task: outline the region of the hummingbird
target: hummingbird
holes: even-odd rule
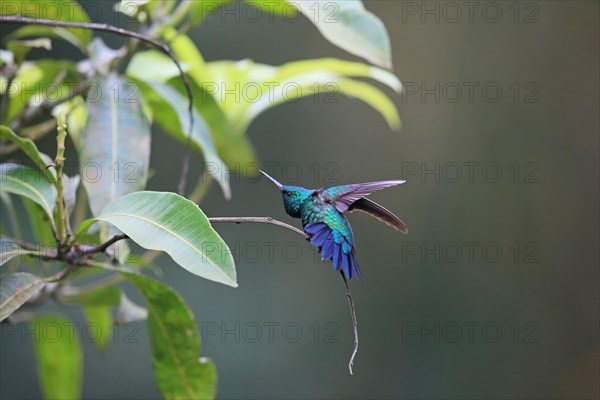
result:
[[[387,209],[366,197],[375,191],[405,183],[405,180],[390,180],[343,185],[329,188],[309,189],[303,187],[283,185],[263,171],[259,171],[280,190],[286,213],[292,217],[301,219],[304,232],[308,235],[311,245],[318,247],[323,260],[333,262],[334,269],[351,279],[354,277],[361,278],[360,270],[356,258],[354,235],[348,221],[344,215],[345,211],[362,211],[385,223],[395,229],[406,234],[408,231],[403,221]]]

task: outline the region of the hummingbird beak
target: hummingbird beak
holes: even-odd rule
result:
[[[258,171],[273,183],[273,184],[277,186],[277,187],[280,191],[283,190],[283,185],[281,184],[262,170],[260,170]]]

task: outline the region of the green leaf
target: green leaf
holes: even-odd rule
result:
[[[14,257],[18,255],[27,255],[33,253],[32,251],[26,250],[20,247],[19,245],[8,239],[0,238],[0,266],[4,264]]]
[[[192,273],[210,280],[237,287],[235,266],[230,250],[218,234],[213,229],[204,213],[193,203],[185,198],[173,193],[143,191],[127,195],[110,204],[93,220],[88,220],[81,224],[77,235],[84,232],[97,220],[108,222],[114,225],[142,247],[148,249],[166,251],[175,262]]]
[[[0,164],[0,174],[1,190],[26,197],[34,201],[42,207],[51,220],[52,217],[57,193],[55,187],[44,178],[40,172],[24,166],[15,164]]]
[[[79,338],[73,327],[73,323],[59,315],[50,315],[36,318],[28,322],[34,331],[36,339],[35,344],[37,363],[37,369],[44,398],[49,399],[73,399],[80,398],[83,372],[83,356]]]
[[[45,281],[41,278],[33,274],[22,272],[17,272],[6,276],[0,280],[0,322],[4,320],[31,298],[37,292],[44,287]]]
[[[146,300],[148,308],[148,324],[152,348],[154,373],[159,388],[163,396],[168,399],[209,399],[214,398],[216,390],[216,370],[213,363],[200,357],[200,340],[192,313],[182,298],[171,288],[144,276],[130,273],[124,273],[128,280],[142,293]]]
[[[176,30],[166,30],[166,35],[170,42],[171,49],[178,59],[187,67],[188,75],[192,80],[191,84],[194,97],[196,110],[201,114],[210,129],[216,145],[218,154],[230,169],[240,165],[248,165],[256,161],[256,157],[252,145],[242,131],[236,131],[231,125],[220,104],[211,93],[207,92],[203,84],[207,82],[215,82],[211,76],[211,72],[198,49],[191,39],[186,34],[178,34]],[[185,89],[179,77],[173,76],[168,83],[179,90],[180,94],[185,94]]]
[[[79,290],[74,293],[66,289],[61,291],[60,298],[61,302],[69,305],[92,306],[102,305],[103,306],[115,307],[119,305],[121,293],[119,289],[115,286],[104,286],[88,291],[81,292]]]
[[[113,323],[112,310],[111,306],[101,305],[89,305],[83,307],[83,311],[89,326],[96,330],[99,333],[91,338],[96,346],[98,351],[103,352],[106,350],[111,338],[111,331]]]
[[[365,102],[372,106],[377,111],[381,114],[392,130],[399,130],[401,126],[401,123],[396,106],[384,93],[375,87],[366,83],[349,79],[339,79],[337,82],[339,93],[345,94],[347,96],[356,98]]]
[[[326,39],[335,45],[351,53],[364,58],[372,63],[388,69],[392,69],[391,48],[388,34],[382,21],[372,13],[365,9],[361,0],[344,0],[336,1],[328,0],[300,1],[288,0],[290,4],[298,8],[319,30]]]
[[[187,101],[179,92],[168,85],[150,81],[140,83],[144,97],[151,105],[153,109],[159,111],[154,114],[154,119],[166,132],[171,134],[178,141],[183,144],[187,143],[187,137],[189,130],[189,117]],[[208,127],[199,113],[193,110],[194,123],[192,133],[192,145],[195,151],[204,155],[205,162],[210,165],[209,170],[220,186],[226,199],[231,199],[231,191],[229,183],[229,173],[223,161],[218,156]]]
[[[233,2],[233,0],[205,0],[201,1],[196,1],[192,2],[192,6],[190,10],[186,26],[192,27],[202,23],[206,21],[206,19],[220,7],[227,4]]]
[[[38,106],[45,100],[51,99],[56,100],[68,96],[75,87],[74,83],[78,80],[77,70],[74,62],[61,60],[40,60],[33,62],[25,62],[19,68],[15,77],[11,83],[8,108],[4,123],[9,123],[21,115],[22,111],[27,105]]]
[[[203,117],[211,131],[220,157],[230,169],[240,165],[247,165],[256,161],[256,156],[252,145],[244,133],[232,127],[220,103],[212,94],[207,92],[203,86],[204,82],[215,82],[211,75],[211,72],[195,44],[187,35],[179,34],[175,29],[165,30],[165,36],[169,41],[173,52],[185,67],[191,80],[192,91],[194,96],[194,105],[196,109]],[[173,75],[169,81],[170,85],[178,89],[180,94],[185,94],[185,89],[179,77]],[[156,80],[154,76],[146,78]],[[143,71],[143,69],[136,69],[136,71]],[[141,75],[139,79],[145,79]]]
[[[13,0],[15,1],[5,2],[0,9],[0,15],[19,15],[32,18],[52,20],[57,21],[80,22],[90,22],[85,12],[77,2],[73,0],[38,0],[34,1],[20,0]],[[56,28],[44,26],[30,25],[18,29],[11,34],[8,38],[18,38],[27,36],[44,37],[57,37],[69,42],[83,50],[92,38],[92,31],[87,29],[75,28]]]
[[[7,218],[0,218],[0,232],[1,230],[3,235],[9,232],[5,224],[9,223],[11,228],[10,233],[11,231],[13,237],[23,237],[21,228],[21,224],[18,220],[16,210],[13,202],[9,193],[2,190],[0,190],[0,201],[4,208],[2,215],[6,216],[8,214]]]
[[[7,43],[7,49],[13,53],[14,57],[18,64],[24,61],[25,58],[31,49],[36,48],[43,48],[48,51],[52,50],[51,40],[48,38],[36,38],[38,39],[26,40],[12,40]]]
[[[180,77],[180,72],[173,60],[162,52],[154,50],[136,52],[129,63],[125,74],[129,77],[144,81],[152,81],[162,83],[166,83],[170,78]],[[188,72],[190,67],[181,60],[183,72]]]
[[[208,72],[205,62],[200,52],[194,42],[187,35],[178,33],[175,29],[170,29],[165,32],[165,35],[169,40],[170,45],[173,52],[181,63],[184,63],[188,70],[188,75],[195,80],[204,79],[209,79]]]
[[[127,70],[127,75],[147,84],[140,84],[144,99],[150,104],[152,109],[161,111],[154,114],[154,118],[161,127],[181,142],[186,143],[189,123],[188,101],[177,69],[170,58],[155,50],[135,54]],[[252,148],[244,138],[231,134],[231,130],[225,116],[213,97],[192,83],[195,109],[193,138],[195,150],[204,154],[206,163],[211,163],[209,170],[220,184],[226,199],[230,198],[228,166],[233,166],[237,163],[246,164],[255,160]],[[198,49],[188,36],[169,29],[167,33],[172,51],[183,65],[189,76],[196,79],[208,79],[208,69]],[[178,93],[168,86],[161,85],[170,79],[170,85],[178,89]]]
[[[212,94],[227,116],[232,129],[243,134],[258,115],[274,106],[308,96],[317,96],[322,93],[341,93],[355,97],[365,102],[382,114],[392,129],[399,129],[400,121],[395,105],[379,90],[370,84],[349,78],[370,78],[388,86],[398,92],[401,88],[401,83],[393,74],[382,69],[364,64],[333,59],[318,59],[291,62],[278,67],[255,63],[250,60],[244,60],[239,62],[219,61],[207,64],[213,81],[204,81],[198,83]],[[239,88],[237,93],[224,92]]]
[[[21,197],[22,202],[29,220],[31,229],[36,242],[45,247],[53,246],[55,249],[55,240],[52,232],[50,218],[49,216],[40,205],[26,197]]]
[[[120,301],[120,290],[115,286],[103,286],[93,290],[73,293],[66,289],[62,289],[59,299],[64,304],[82,306],[86,319],[95,335],[90,338],[95,339],[94,343],[99,351],[103,352],[106,348],[111,338],[111,331],[113,323],[112,308],[118,306]]]
[[[51,182],[55,182],[55,177],[49,170],[47,166],[47,160],[44,159],[33,141],[19,136],[7,126],[0,126],[0,141],[9,141],[17,145],[36,165],[47,179]]]
[[[269,13],[273,15],[282,16],[286,18],[291,19],[295,18],[298,12],[297,9],[285,0],[246,0],[247,3],[252,5],[260,9],[265,12]]]
[[[98,90],[96,98],[88,95],[87,104],[88,120],[81,137],[79,149],[82,181],[88,195],[91,210],[94,216],[98,216],[104,207],[123,195],[140,190],[145,187],[148,174],[150,151],[150,127],[143,114],[136,86],[115,74],[105,77],[99,77],[96,85]]]

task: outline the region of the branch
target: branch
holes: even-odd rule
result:
[[[272,218],[273,217],[213,217],[208,219],[210,223],[238,223],[236,224],[244,223],[265,223],[274,225],[282,227],[287,229],[298,234],[304,238],[308,240],[309,239],[308,235],[301,230],[295,227]]]
[[[191,139],[194,121],[193,116],[193,96],[190,83],[180,64],[172,52],[169,46],[146,35],[105,24],[86,22],[72,22],[48,20],[18,16],[0,16],[0,23],[10,23],[31,25],[32,24],[56,27],[79,28],[110,32],[118,35],[131,37],[149,44],[165,53],[174,62],[178,69],[186,90],[188,99],[188,110],[190,122],[187,139],[187,146],[191,148]],[[189,167],[190,151],[184,156],[179,186],[180,196],[185,189],[185,183]]]
[[[81,257],[83,257],[97,253],[104,252],[113,244],[120,240],[127,239],[129,235],[123,234],[119,234],[121,235],[116,235],[114,236],[110,239],[103,243],[99,245],[82,251],[81,253]]]
[[[353,351],[348,365],[349,369],[351,375],[353,375],[353,365],[354,359],[358,351],[359,340],[358,335],[358,326],[357,322],[355,309],[350,288],[344,273],[343,271],[340,271],[343,280],[346,287],[348,301],[350,306],[351,317],[353,326],[354,334],[354,344],[355,346]]]

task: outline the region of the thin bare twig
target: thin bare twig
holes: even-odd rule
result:
[[[110,246],[118,241],[129,238],[128,237],[128,235],[124,234],[119,234],[121,235],[116,235],[114,236],[110,239],[103,243],[99,245],[82,251],[81,253],[81,257],[83,257],[97,253],[105,252]]]
[[[354,359],[358,351],[359,342],[358,331],[358,326],[357,322],[355,309],[350,288],[350,287],[343,271],[340,271],[343,280],[346,287],[348,301],[349,303],[354,333],[354,348],[348,365],[350,374],[353,375],[353,365]]]
[[[171,50],[169,46],[146,35],[105,24],[86,22],[72,22],[49,20],[16,16],[0,16],[0,23],[9,23],[33,25],[40,25],[56,27],[79,28],[110,32],[115,34],[134,38],[151,45],[157,48],[167,55],[174,62],[178,69],[186,90],[188,98],[188,109],[190,122],[187,139],[187,146],[191,148],[191,138],[193,130],[194,121],[193,116],[193,95],[190,83],[180,64]],[[189,160],[191,156],[191,152],[187,151],[184,157],[178,190],[180,195],[184,195],[186,178],[189,168]]]
[[[207,219],[212,223],[265,223],[280,226],[285,228],[300,235],[305,239],[309,239],[308,235],[301,230],[295,227],[277,220],[270,217],[212,217]]]

